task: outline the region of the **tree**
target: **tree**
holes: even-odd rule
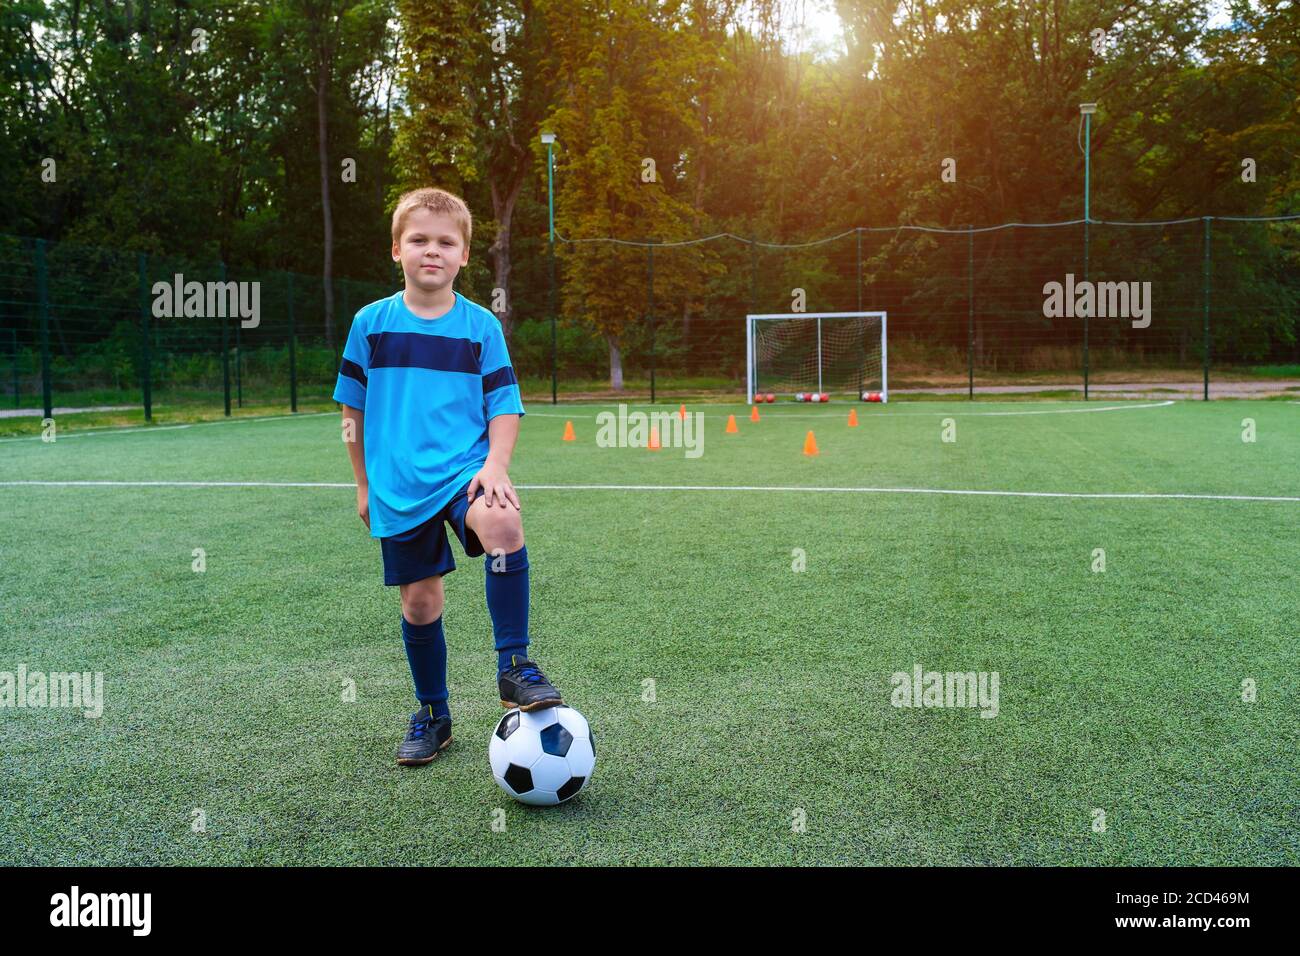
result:
[[[574,241],[564,251],[563,311],[580,316],[601,334],[608,345],[611,389],[624,389],[623,342],[644,313],[644,302],[627,290],[645,288],[645,248],[583,239],[611,237],[629,242],[676,239],[688,234],[696,216],[683,185],[673,171],[683,153],[695,148],[699,129],[686,85],[689,45],[678,42],[676,32],[684,28],[684,1],[650,5],[618,0],[596,10],[589,0],[550,0],[537,6],[547,19],[551,45],[544,67],[557,78],[558,96],[543,124],[556,132],[558,141],[556,213],[557,230]],[[533,143],[544,176],[543,146]]]

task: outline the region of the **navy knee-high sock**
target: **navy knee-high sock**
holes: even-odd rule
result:
[[[435,717],[449,716],[447,677],[447,655],[442,616],[427,624],[419,625],[410,623],[402,616],[403,639],[415,687],[416,695],[421,705],[431,705]]]
[[[494,557],[491,553],[485,556],[486,579],[485,584],[487,604],[493,626],[495,647],[498,654],[498,673],[510,668],[512,655],[517,654],[522,658],[527,657],[529,600],[529,568],[526,545],[516,551]]]

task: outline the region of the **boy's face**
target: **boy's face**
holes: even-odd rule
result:
[[[450,286],[461,268],[467,264],[469,253],[456,222],[450,216],[434,214],[428,209],[418,208],[408,216],[398,243],[392,246],[393,259],[401,263],[408,287],[414,286],[425,292],[436,292]]]

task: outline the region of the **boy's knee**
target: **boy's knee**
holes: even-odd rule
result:
[[[474,530],[486,553],[500,548],[508,553],[512,553],[525,545],[520,512],[512,507],[501,508],[484,506],[474,521]]]
[[[430,624],[443,614],[444,594],[441,577],[435,577],[403,586],[401,590],[403,616],[411,624],[419,625]]]

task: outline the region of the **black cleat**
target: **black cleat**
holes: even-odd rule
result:
[[[518,708],[522,711],[530,711],[563,704],[560,693],[545,677],[534,662],[512,654],[512,666],[499,676],[498,683],[502,706],[509,708]]]
[[[450,717],[434,718],[430,705],[426,705],[411,716],[407,735],[397,751],[397,764],[415,766],[429,763],[452,743]]]

